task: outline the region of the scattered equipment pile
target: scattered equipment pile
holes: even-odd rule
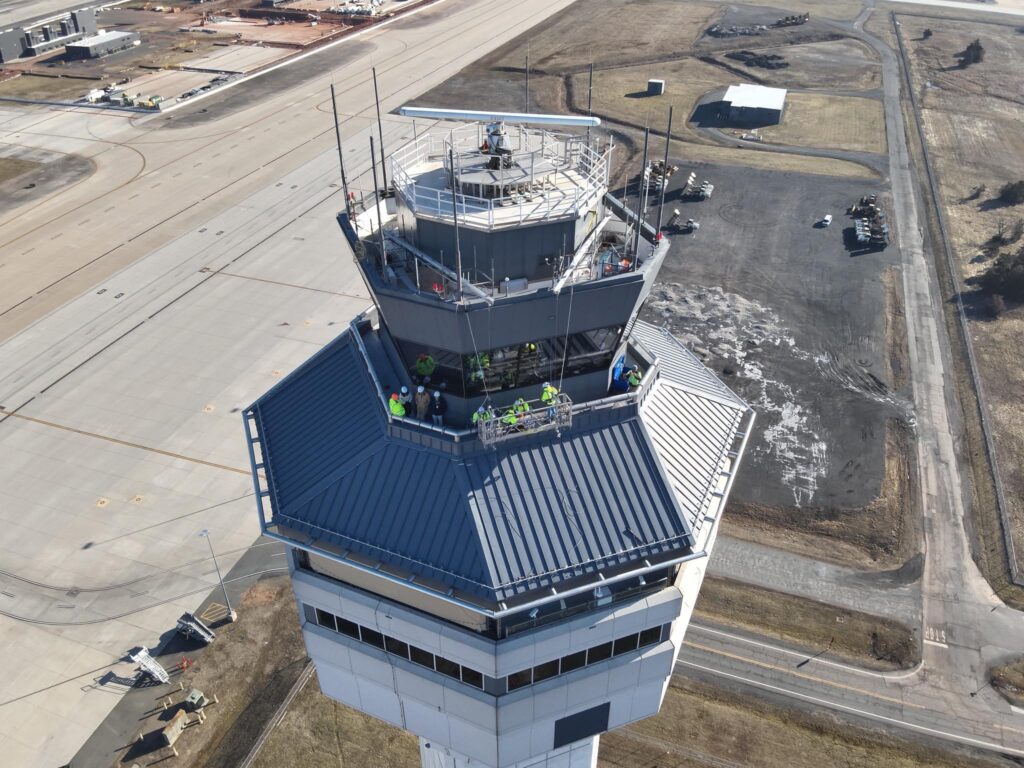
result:
[[[855,221],[855,235],[858,243],[884,249],[889,244],[889,230],[884,209],[878,204],[877,195],[865,195],[856,203],[849,208],[847,212]]]

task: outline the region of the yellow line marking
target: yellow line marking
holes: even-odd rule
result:
[[[12,417],[41,425],[84,436],[90,437],[123,446],[142,450],[180,460],[246,475],[251,477],[251,470],[243,469],[183,455],[161,449],[148,446],[56,423],[3,409],[0,409],[0,415]]]
[[[770,670],[781,672],[813,682],[827,685],[836,688],[845,690],[903,706],[924,710],[929,709],[924,706],[911,703],[896,698],[874,693],[866,690],[799,672],[785,667],[775,665],[695,643],[684,639],[684,643],[699,650],[722,656]]]

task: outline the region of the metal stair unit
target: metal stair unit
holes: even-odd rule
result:
[[[548,404],[538,400],[526,401],[531,408],[523,413],[516,414],[515,423],[510,423],[505,419],[513,409],[511,405],[505,408],[495,410],[492,418],[479,421],[477,425],[478,434],[482,442],[487,446],[520,436],[554,429],[559,430],[571,426],[573,403],[567,394],[559,393],[554,404]]]
[[[130,654],[131,660],[139,665],[143,673],[147,674],[154,680],[160,683],[168,683],[170,680],[169,676],[165,669],[151,656],[147,648],[142,647],[136,654]]]
[[[179,633],[190,639],[198,640],[207,644],[211,643],[216,637],[215,633],[204,623],[191,613],[184,613],[178,620],[176,629]]]

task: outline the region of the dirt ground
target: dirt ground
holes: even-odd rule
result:
[[[1024,396],[1024,380],[1016,351],[1024,329],[1024,308],[1011,306],[996,319],[971,284],[971,279],[987,268],[995,253],[984,248],[1001,223],[1008,226],[1024,216],[1024,207],[1002,207],[995,199],[1001,185],[1024,178],[1024,84],[1020,77],[1020,62],[1024,52],[1024,38],[1013,26],[900,16],[904,43],[911,57],[914,83],[922,109],[922,118],[960,271],[960,277],[970,311],[970,331],[982,377],[1001,475],[1011,514],[1019,567],[1024,568],[1024,417],[1019,406]],[[986,50],[983,62],[959,69],[953,55],[977,38]],[[995,519],[988,523],[979,517],[975,531],[991,542],[981,548],[1000,547],[1001,528]],[[924,39],[925,28],[933,30],[930,38]]]
[[[813,653],[820,653],[872,669],[889,670],[910,668],[920,661],[920,643],[913,630],[895,621],[719,577],[707,576],[704,582],[695,610],[698,617],[763,636],[769,636]]]
[[[887,152],[884,115],[881,102],[876,99],[839,96],[818,93],[790,92],[787,97],[781,124],[763,128],[760,132],[765,141],[790,145],[880,153]]]
[[[1024,707],[1024,656],[1004,665],[990,669],[990,677],[993,687],[1012,704],[1018,707]]]
[[[306,657],[288,576],[272,576],[261,579],[246,592],[237,608],[240,620],[216,628],[217,639],[199,658],[198,662],[180,676],[186,693],[191,688],[197,688],[211,698],[217,695],[218,703],[205,707],[206,721],[187,728],[176,744],[179,754],[176,764],[207,768],[235,765],[246,755],[265,724],[272,716],[306,665]],[[184,693],[172,695],[173,707],[165,712],[155,700],[154,710],[140,728],[146,739],[142,744],[130,747],[120,754],[114,765],[130,764],[135,760],[149,760],[167,753],[150,751],[155,744],[156,733],[177,710]]]
[[[828,711],[812,713],[774,706],[746,693],[736,693],[676,675],[669,686],[660,715],[601,736],[598,768],[700,768],[725,765],[735,768],[820,768],[824,766],[907,768],[1009,768],[1014,764],[995,755],[974,752],[944,743],[941,748],[842,723]],[[254,768],[300,765],[310,768],[414,768],[419,765],[418,743],[411,735],[331,701],[319,693],[314,676],[297,697],[291,709],[273,733],[254,764]]]
[[[712,57],[714,61],[737,68],[765,85],[792,88],[826,88],[831,90],[866,91],[881,88],[881,68],[873,52],[858,40],[843,39],[787,46],[783,49],[765,48],[754,42],[741,48],[759,54],[771,54],[782,55],[789,66],[783,69],[774,70],[747,66],[722,54],[717,54]]]

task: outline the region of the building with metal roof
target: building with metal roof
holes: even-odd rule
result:
[[[754,414],[669,332],[636,319],[667,251],[667,241],[606,192],[611,146],[531,127],[531,116],[520,114],[418,138],[391,157],[394,197],[360,213],[350,208],[340,218],[376,305],[246,410],[245,422],[263,531],[286,544],[307,647],[326,695],[418,734],[424,766],[594,765],[600,733],[658,712]],[[460,257],[469,242],[488,259],[470,266]]]
[[[775,88],[751,84],[739,84],[728,87],[722,100],[731,122],[744,125],[757,125],[761,126],[778,124],[782,118],[787,93],[786,89]]]

